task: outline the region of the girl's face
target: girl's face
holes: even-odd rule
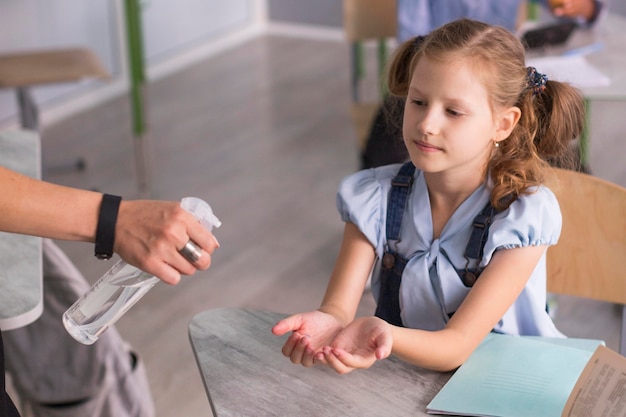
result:
[[[499,129],[501,125],[491,110],[488,92],[473,66],[466,59],[448,62],[437,62],[422,56],[413,73],[405,107],[403,123],[403,137],[412,161],[419,168],[427,173],[458,172],[464,175],[483,175],[486,164],[494,148],[494,140],[500,140]]]

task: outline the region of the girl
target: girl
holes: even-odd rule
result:
[[[341,249],[320,309],[292,316],[278,322],[272,330],[277,336],[292,331],[281,352],[298,365],[327,364],[340,373],[371,366],[376,360],[395,355],[418,366],[445,371],[459,367],[489,332],[562,337],[546,311],[546,275],[545,254],[548,246],[557,243],[562,221],[557,200],[550,190],[541,185],[544,167],[564,156],[584,125],[583,95],[568,85],[553,81],[525,65],[524,47],[508,30],[464,18],[443,26],[426,36],[408,40],[398,48],[389,69],[389,91],[394,95],[406,98],[402,132],[412,162],[361,171],[344,179],[337,196],[338,208],[346,224]],[[376,316],[355,319],[356,308],[373,265],[372,291],[377,301]]]

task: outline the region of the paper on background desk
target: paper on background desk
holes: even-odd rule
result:
[[[467,416],[531,417],[560,417],[568,399],[578,379],[594,351],[603,342],[598,340],[584,339],[562,339],[490,334],[472,354],[428,405],[427,412],[433,414],[447,414]]]
[[[551,56],[532,58],[527,59],[526,65],[535,67],[539,72],[547,75],[549,79],[570,83],[574,86],[579,88],[592,87],[601,87],[611,85],[611,79],[587,61],[583,55],[576,55],[574,56]]]

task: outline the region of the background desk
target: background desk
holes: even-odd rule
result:
[[[626,18],[618,14],[610,12],[592,28],[577,28],[564,45],[550,47],[535,51],[530,51],[526,56],[530,58],[537,58],[549,56],[558,56],[570,50],[590,45],[601,44],[601,49],[585,54],[586,60],[610,79],[610,85],[584,86],[579,86],[587,102],[587,112],[591,112],[591,106],[594,101],[626,101],[626,41]],[[592,130],[588,121],[580,141],[581,160],[585,165],[588,161],[588,148]],[[538,66],[538,71],[542,72],[542,68]],[[587,114],[587,121],[591,119]],[[576,72],[574,67],[571,72]]]
[[[43,310],[42,291],[42,259],[41,238],[0,232],[0,330],[9,330],[29,324],[38,318]],[[34,178],[40,178],[40,140],[37,133],[30,131],[13,131],[9,132],[0,132],[0,165]]]
[[[285,315],[276,313],[233,308],[225,308],[206,311],[195,316],[189,326],[190,339],[215,417],[236,416],[298,416],[302,417],[357,416],[379,416],[410,417],[426,416],[426,406],[451,375],[422,369],[403,362],[396,358],[391,358],[378,362],[368,370],[355,371],[346,375],[340,375],[329,369],[321,367],[307,368],[292,364],[281,352],[281,347],[288,336],[276,337],[271,332],[271,327]]]
[[[600,50],[586,55],[588,61],[610,78],[611,82],[609,86],[581,87],[583,94],[591,100],[626,100],[626,65],[626,18],[616,13],[608,13],[604,20],[600,21],[597,26],[589,29],[580,29],[574,32],[566,46],[573,48],[598,42],[602,45]]]

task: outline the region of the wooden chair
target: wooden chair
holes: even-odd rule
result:
[[[364,150],[365,145],[372,121],[379,106],[383,95],[383,76],[388,54],[387,45],[388,38],[395,38],[397,30],[396,0],[343,0],[343,19],[346,38],[351,45],[351,83],[352,101],[351,114],[357,135],[360,150]],[[378,82],[376,87],[379,93],[377,99],[364,100],[359,93],[361,83],[365,78],[366,73],[365,68],[366,51],[363,44],[368,41],[377,42],[377,78]]]
[[[618,304],[622,307],[621,333],[619,350],[622,355],[626,355],[626,188],[586,174],[551,167],[547,184],[556,195],[561,207],[563,221],[562,232],[558,244],[549,248],[547,254],[548,282],[548,292],[593,299]]]

